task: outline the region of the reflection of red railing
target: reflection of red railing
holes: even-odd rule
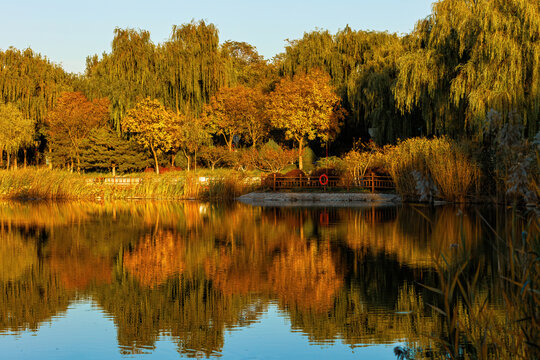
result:
[[[332,176],[328,176],[321,180],[320,177],[301,176],[297,177],[288,177],[275,174],[265,178],[260,182],[265,187],[270,188],[275,191],[285,189],[292,189],[296,188],[303,189],[316,189],[339,188],[350,190],[351,189],[368,189],[374,192],[377,190],[391,190],[395,189],[395,185],[390,175],[377,175],[372,173],[362,177],[354,178]]]

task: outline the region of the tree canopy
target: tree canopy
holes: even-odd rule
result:
[[[8,168],[10,165],[10,154],[17,151],[21,148],[30,144],[33,142],[35,131],[35,124],[33,120],[28,117],[24,116],[22,112],[14,105],[10,103],[6,104],[0,103],[0,150],[8,152]]]
[[[422,114],[428,134],[457,134],[481,132],[483,122],[488,111],[493,109],[505,114],[519,109],[529,136],[534,137],[537,131],[540,113],[540,4],[537,0],[442,0],[434,4],[432,16],[418,22],[413,33],[404,39],[409,49],[399,60],[399,73],[394,92],[398,107],[403,111],[411,111],[418,106]]]
[[[339,126],[344,114],[340,106],[340,99],[335,93],[330,84],[330,77],[321,71],[314,71],[310,74],[297,75],[292,79],[283,79],[276,87],[275,91],[270,95],[267,107],[269,116],[273,125],[277,128],[284,130],[286,138],[295,140],[299,146],[299,168],[303,169],[302,158],[303,146],[306,140],[313,140],[318,137],[323,141],[330,141],[339,131]]]
[[[89,101],[83,93],[79,92],[67,92],[62,94],[58,100],[54,109],[48,113],[47,120],[51,142],[53,148],[58,145],[62,146],[68,144],[70,151],[71,160],[75,159],[77,163],[77,171],[80,171],[80,154],[82,143],[93,129],[101,126],[106,123],[108,116],[109,100],[105,98]]]
[[[206,115],[210,120],[214,132],[218,135],[222,135],[230,151],[232,150],[233,144],[233,139],[235,135],[239,137],[246,136],[248,142],[255,146],[258,141],[268,132],[268,124],[264,109],[264,98],[262,92],[258,89],[249,88],[241,85],[232,88],[224,87],[220,89],[205,108]]]
[[[172,113],[164,108],[164,106],[157,100],[146,98],[137,103],[135,107],[130,110],[122,120],[122,126],[126,132],[131,133],[140,144],[151,151],[155,162],[155,171],[159,174],[158,154],[169,151],[173,145],[174,140],[175,128],[180,126],[178,118]]]

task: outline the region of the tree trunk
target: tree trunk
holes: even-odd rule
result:
[[[303,170],[303,157],[302,159],[303,151],[303,139],[300,139],[299,142],[299,170]]]
[[[18,152],[16,151],[14,155],[14,169],[17,170],[18,168],[17,158]]]
[[[176,154],[172,154],[171,157],[171,167],[173,168],[175,166],[175,162]]]
[[[113,165],[112,168],[112,174],[114,178],[116,175],[116,165]]]
[[[194,154],[194,169],[196,172],[197,168],[197,151],[195,151]]]
[[[77,153],[77,173],[81,174],[80,173],[80,157]]]
[[[23,149],[23,154],[24,156],[23,155],[24,163],[24,167],[26,170],[27,164],[27,149],[25,149],[27,148]]]
[[[231,153],[233,150],[232,146],[233,144],[233,137],[232,135],[228,138],[224,135],[225,140],[228,147],[228,149]]]
[[[1,148],[0,149],[0,167],[3,167],[4,163],[3,158],[4,151],[3,147]]]
[[[10,169],[10,154],[9,150],[6,151],[7,157],[7,169]]]
[[[53,167],[52,160],[52,149],[49,145],[49,168],[51,171]]]
[[[151,147],[151,151],[152,151],[155,162],[155,169],[157,174],[159,174],[159,166],[157,156],[157,154],[153,146]]]

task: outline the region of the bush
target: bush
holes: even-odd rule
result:
[[[253,168],[265,172],[281,172],[295,161],[297,156],[297,150],[284,149],[272,141],[270,141],[263,146],[259,150],[252,148],[245,150],[243,154],[244,164],[249,168]]]
[[[305,147],[303,151],[302,157],[303,165],[303,170],[308,173],[312,171],[315,167],[314,165],[317,157],[316,156],[312,149],[308,147]]]

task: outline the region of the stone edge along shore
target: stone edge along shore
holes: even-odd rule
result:
[[[337,207],[344,206],[349,207],[360,206],[393,206],[401,203],[401,199],[399,195],[394,194],[368,193],[282,193],[260,192],[253,192],[240,196],[237,200],[247,204],[258,206],[262,205],[285,206],[333,206]]]

